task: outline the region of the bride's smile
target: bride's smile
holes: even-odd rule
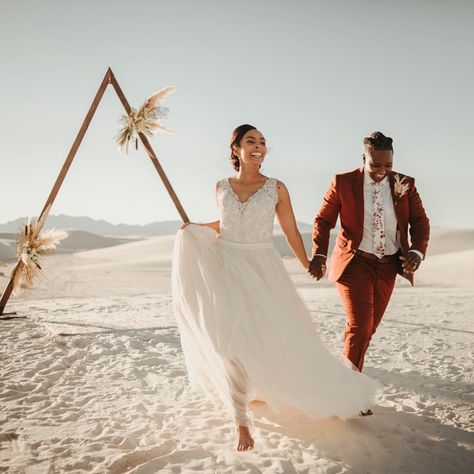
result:
[[[263,135],[260,131],[253,129],[247,133],[240,143],[233,147],[234,154],[242,164],[249,165],[253,167],[257,166],[261,166],[265,158],[267,152],[266,141]]]

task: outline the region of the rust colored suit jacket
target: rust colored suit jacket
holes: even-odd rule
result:
[[[364,203],[363,186],[364,168],[362,167],[353,171],[335,176],[325,196],[319,212],[314,221],[313,232],[313,254],[320,254],[327,255],[328,250],[330,230],[335,227],[339,215],[341,228],[337,236],[331,259],[328,278],[332,282],[337,281],[355,254],[362,240],[364,219]],[[388,174],[397,222],[397,235],[401,254],[406,256],[411,249],[417,250],[426,255],[430,230],[428,218],[423,207],[421,199],[416,189],[415,179],[392,171]],[[394,191],[395,176],[397,173],[409,186],[408,192],[401,196]],[[413,274],[404,273],[400,261],[399,273],[413,284]],[[411,238],[411,247],[408,241],[408,231]]]

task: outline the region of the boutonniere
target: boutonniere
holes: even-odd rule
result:
[[[401,198],[407,193],[409,189],[409,184],[404,180],[408,180],[406,176],[401,179],[399,175],[395,173],[394,178],[394,192],[395,196],[397,199],[397,201]]]

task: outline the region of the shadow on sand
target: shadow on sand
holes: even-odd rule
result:
[[[302,450],[310,448],[319,452],[321,456],[342,466],[351,473],[454,473],[458,474],[471,472],[474,461],[474,433],[440,423],[434,419],[398,411],[391,407],[375,407],[373,417],[357,417],[344,422],[338,418],[314,421],[298,413],[289,413],[278,415],[271,411],[265,403],[252,401],[252,408],[258,417],[262,417],[268,421],[256,421],[255,426],[265,431],[278,433],[282,436],[291,437],[303,444]]]

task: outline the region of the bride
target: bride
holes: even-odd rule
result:
[[[377,387],[376,382],[352,368],[349,361],[335,358],[322,343],[307,308],[297,292],[271,240],[275,214],[291,248],[306,270],[309,264],[301,236],[297,228],[288,191],[283,182],[261,175],[260,167],[266,156],[266,139],[255,127],[245,124],[236,128],[231,139],[231,161],[237,173],[234,177],[224,179],[215,184],[220,217],[219,221],[203,224],[186,224],[178,231],[173,254],[172,288],[174,310],[179,329],[189,379],[192,386],[201,389],[211,401],[223,403],[234,420],[239,433],[238,451],[251,450],[254,444],[250,429],[254,427],[248,404],[256,399],[265,401],[272,410],[279,412],[288,406],[316,419],[336,416],[345,419],[362,413],[374,404]]]

